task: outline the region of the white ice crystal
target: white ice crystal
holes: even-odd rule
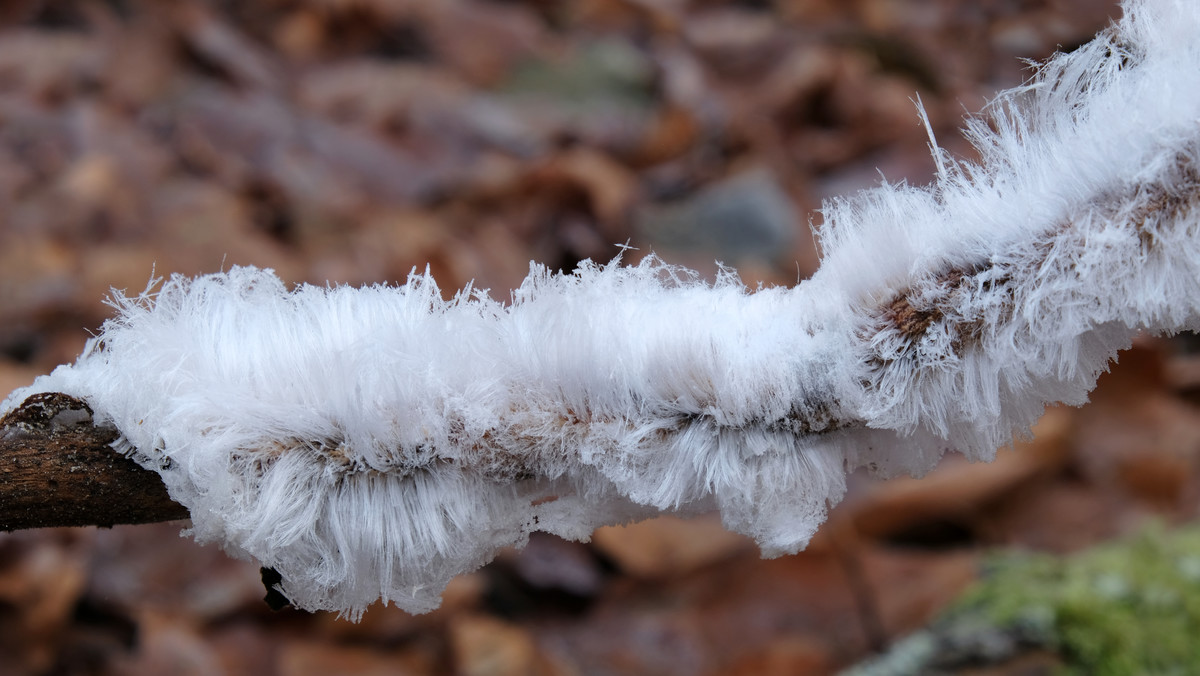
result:
[[[821,238],[826,257],[814,278],[792,289],[747,290],[729,273],[711,285],[652,257],[637,266],[583,264],[573,275],[556,275],[536,265],[508,305],[467,289],[446,303],[429,275],[413,275],[403,287],[287,287],[269,271],[245,267],[194,279],[171,277],[155,292],[114,299],[118,312],[80,358],[8,397],[6,411],[36,392],[57,391],[80,397],[122,434],[122,449],[161,475],[174,499],[190,508],[195,536],[279,570],[285,594],[302,608],[337,610],[354,617],[381,597],[415,613],[435,608],[446,582],[539,530],[585,540],[595,527],[664,512],[719,510],[727,527],[756,538],[767,556],[795,552],[805,544],[843,492],[845,472],[866,465],[884,474],[925,472],[947,448],[981,459],[1029,428],[1049,402],[1081,403],[1108,361],[1140,330],[1173,331],[1200,325],[1200,241],[1194,209],[1200,194],[1200,5],[1182,0],[1126,3],[1124,20],[1075,52],[1054,57],[1029,85],[1003,94],[969,131],[983,158],[970,165],[939,156],[939,179],[929,187],[887,186],[827,205]]]

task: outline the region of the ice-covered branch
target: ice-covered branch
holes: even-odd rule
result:
[[[975,164],[940,157],[937,182],[925,188],[887,186],[827,205],[821,239],[826,254],[818,274],[796,288],[748,291],[729,273],[710,285],[653,257],[635,266],[585,264],[572,275],[555,275],[537,265],[507,305],[468,289],[447,303],[427,274],[400,287],[287,289],[271,272],[245,268],[191,280],[174,276],[155,293],[114,299],[119,312],[79,359],[9,397],[6,408],[39,391],[79,396],[121,433],[119,448],[161,475],[173,498],[190,509],[196,536],[280,571],[285,593],[301,607],[336,609],[355,616],[379,597],[416,612],[433,608],[446,582],[537,530],[586,539],[595,527],[660,513],[719,510],[727,527],[754,537],[768,556],[800,550],[844,491],[845,472],[866,465],[885,475],[925,472],[949,448],[981,459],[1029,428],[1049,402],[1081,403],[1110,359],[1139,331],[1172,332],[1200,324],[1200,245],[1195,208],[1200,190],[1200,9],[1187,1],[1128,2],[1125,19],[1079,50],[1053,58],[1028,85],[1003,94],[968,131],[982,156]]]

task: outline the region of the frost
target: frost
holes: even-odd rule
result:
[[[572,275],[557,275],[537,265],[506,305],[468,288],[446,302],[428,274],[411,276],[403,287],[287,287],[268,270],[240,268],[195,279],[176,277],[136,297],[114,296],[118,312],[78,360],[8,397],[4,409],[37,392],[62,392],[82,398],[123,436],[122,449],[163,476],[173,498],[190,508],[195,536],[280,571],[284,593],[302,608],[337,610],[354,617],[379,598],[414,612],[434,609],[447,582],[540,530],[585,540],[595,527],[667,512],[689,514],[717,508],[728,528],[754,537],[768,556],[802,549],[844,490],[845,471],[867,465],[882,474],[923,473],[949,448],[984,460],[1037,419],[1047,402],[1082,403],[1101,369],[1139,330],[1174,331],[1200,325],[1200,251],[1194,207],[1200,196],[1200,6],[1166,0],[1126,4],[1126,18],[1087,46],[1051,60],[1027,86],[1002,94],[969,131],[983,158],[976,164],[956,163],[939,152],[939,180],[929,187],[887,186],[826,205],[822,270],[797,288],[748,291],[728,272],[712,285],[652,257],[637,266],[585,264]]]

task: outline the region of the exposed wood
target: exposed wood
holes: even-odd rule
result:
[[[110,444],[118,437],[115,429],[93,425],[91,409],[84,402],[60,393],[46,393],[32,396],[0,421],[0,530],[7,531],[39,527],[130,524],[185,519],[189,514],[184,507],[172,501],[158,475],[116,452]]]

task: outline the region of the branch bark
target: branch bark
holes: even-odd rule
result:
[[[189,518],[187,509],[171,500],[159,476],[116,452],[111,446],[119,434],[114,428],[94,425],[91,409],[85,402],[61,393],[43,393],[31,396],[0,421],[0,530],[7,531],[39,527],[132,524],[165,521]]]

